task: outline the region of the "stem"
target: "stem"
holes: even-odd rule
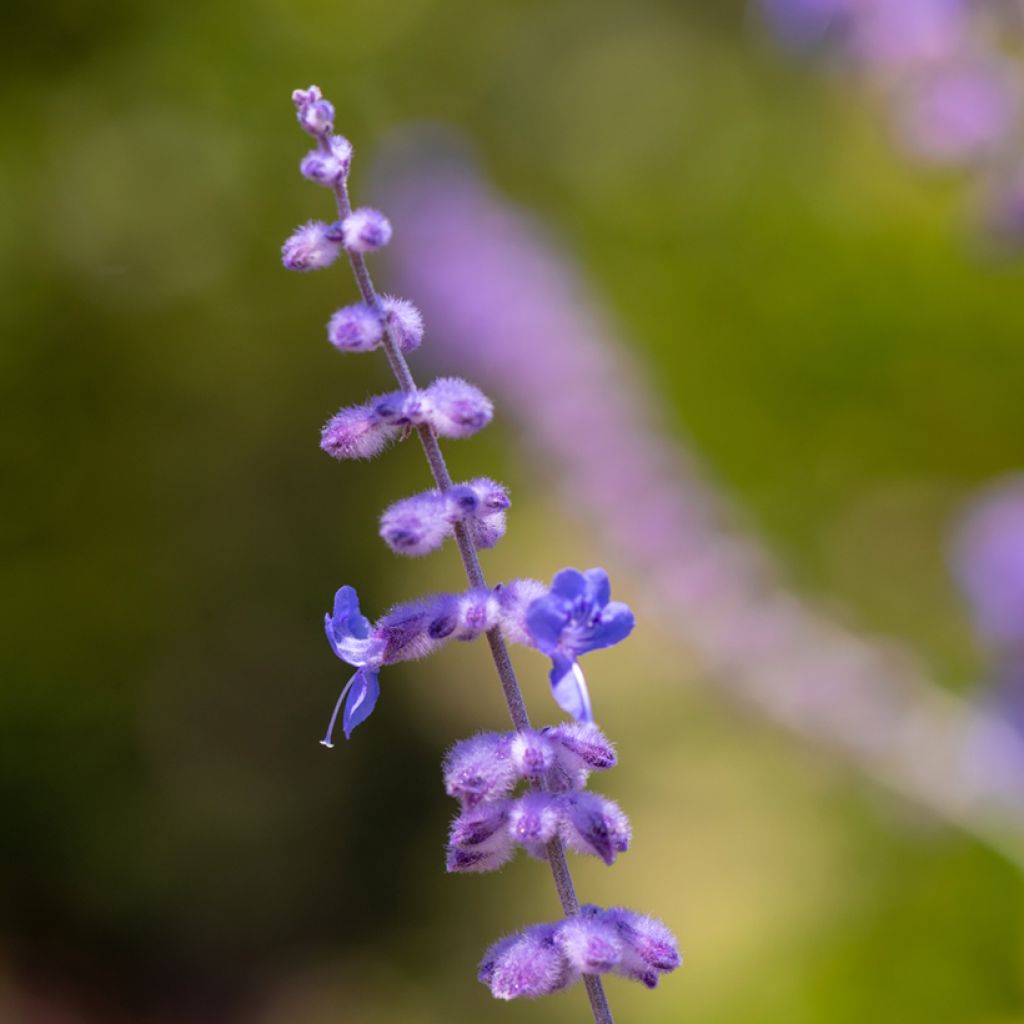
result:
[[[349,251],[348,258],[363,301],[384,319],[385,333],[382,345],[393,373],[402,391],[416,392],[416,384],[400,346],[395,326],[385,313],[362,254]],[[503,635],[497,626],[485,633],[501,684],[506,704],[515,729],[521,731],[531,728],[528,713]],[[547,857],[564,914],[573,917],[580,913],[580,906],[562,842],[556,837],[546,845]],[[425,424],[416,429],[436,486],[443,492],[451,488],[453,483],[437,439],[430,426]],[[454,533],[468,581],[472,587],[487,587],[476,548],[464,524],[456,523]],[[594,974],[583,977],[595,1024],[614,1024],[601,979]],[[343,219],[352,211],[345,178],[334,186],[339,219]],[[325,152],[330,152],[326,138],[320,138],[320,146]]]

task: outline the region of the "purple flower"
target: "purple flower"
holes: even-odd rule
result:
[[[534,601],[527,612],[527,624],[533,644],[553,661],[550,677],[553,694],[558,705],[578,720],[588,722],[594,720],[586,683],[577,661],[580,656],[591,651],[615,645],[627,637],[634,627],[634,615],[624,603],[610,601],[610,585],[606,571],[593,568],[584,573],[574,569],[566,569],[556,574],[548,594]]]
[[[329,748],[333,747],[332,734],[339,710],[344,702],[343,729],[346,737],[372,713],[379,695],[378,670],[383,661],[384,645],[378,637],[372,635],[369,622],[360,612],[358,596],[351,586],[343,586],[335,595],[333,613],[325,616],[325,629],[332,648],[340,659],[358,669],[345,686],[335,706],[324,738],[320,743]]]
[[[292,99],[295,105],[299,124],[310,134],[317,137],[322,137],[332,130],[335,111],[331,103],[323,98],[320,89],[312,84],[307,90],[293,90]]]
[[[952,64],[921,76],[907,87],[895,112],[895,123],[901,141],[915,156],[938,163],[963,163],[988,155],[1009,136],[1017,110],[1017,97],[1005,67],[992,63],[984,64],[976,61]]]
[[[1003,481],[975,500],[968,509],[955,538],[951,558],[954,573],[970,604],[977,627],[989,643],[1004,652],[1016,652],[1024,659],[1024,476],[1016,476]]]
[[[335,262],[340,252],[340,245],[331,226],[321,221],[310,221],[296,229],[282,246],[282,263],[287,269],[302,272],[326,268]]]
[[[453,530],[447,501],[440,491],[432,490],[402,500],[393,504],[381,515],[379,533],[394,553],[411,556],[424,555],[440,547]]]
[[[390,223],[383,213],[371,208],[365,207],[353,211],[342,221],[342,230],[345,249],[351,252],[365,253],[377,250],[387,245],[393,235]]]

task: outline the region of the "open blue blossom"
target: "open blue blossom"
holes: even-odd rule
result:
[[[623,602],[610,602],[610,584],[606,571],[596,568],[583,572],[569,568],[557,573],[548,593],[532,602],[527,611],[526,624],[533,643],[540,651],[553,659],[550,677],[554,697],[559,706],[579,721],[594,721],[586,682],[577,661],[580,656],[591,651],[615,645],[629,635],[635,623],[632,611]]]
[[[381,637],[372,635],[369,620],[360,613],[358,594],[352,586],[344,586],[336,592],[333,613],[325,616],[326,634],[333,650],[341,660],[358,669],[348,681],[337,701],[324,738],[320,743],[328,748],[333,747],[332,734],[338,714],[344,701],[343,728],[346,737],[372,713],[379,695],[378,670],[383,661],[385,642]]]

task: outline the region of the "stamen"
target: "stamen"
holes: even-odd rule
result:
[[[358,673],[356,673],[346,684],[341,693],[334,707],[324,738],[318,742],[329,749],[333,749],[335,745],[331,741],[332,736],[338,714],[342,706],[344,700]]]

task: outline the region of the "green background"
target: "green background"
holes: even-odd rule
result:
[[[328,754],[316,744],[343,676],[323,640],[320,618],[341,582],[357,584],[368,614],[429,587],[459,585],[453,550],[413,566],[393,560],[373,534],[380,508],[425,483],[421,458],[410,444],[370,467],[335,465],[317,450],[317,429],[333,408],[388,385],[379,359],[341,361],[322,341],[323,320],[355,290],[339,272],[297,278],[279,268],[278,246],[295,224],[330,208],[295,172],[305,144],[293,121],[289,91],[316,81],[336,103],[338,128],[356,144],[355,193],[368,194],[371,156],[409,120],[447,121],[471,140],[498,187],[560,234],[662,392],[677,425],[801,586],[856,626],[910,643],[942,685],[966,692],[985,669],[944,566],[946,536],[960,504],[977,485],[1020,464],[1024,430],[1021,265],[990,253],[969,231],[973,182],[920,173],[893,152],[874,100],[812,62],[794,64],[765,43],[741,3],[482,2],[102,4],[64,2],[3,13],[0,348],[3,586],[0,602],[0,1018],[11,1021],[300,1023],[584,1020],[581,989],[535,1004],[497,1004],[474,979],[476,958],[496,936],[557,912],[546,869],[522,857],[498,876],[446,877],[442,849],[451,808],[437,775],[443,749],[476,729],[502,727],[500,696],[481,644],[388,671],[379,710],[352,742]],[[678,652],[646,630],[587,669],[621,762],[601,786],[631,814],[636,843],[614,868],[573,862],[585,898],[640,907],[666,919],[680,936],[686,963],[654,993],[611,979],[610,998],[622,1021],[1008,1024],[1024,1020],[1021,877],[995,854],[726,702],[696,679],[679,679]],[[499,412],[493,428],[455,454],[458,469],[508,478],[516,492],[509,536],[485,564],[495,577],[601,563],[601,551],[560,516]],[[519,655],[534,714],[550,713],[542,659]]]

